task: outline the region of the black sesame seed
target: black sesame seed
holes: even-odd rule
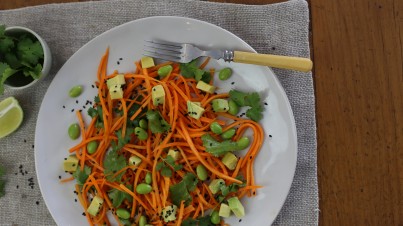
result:
[[[96,87],[92,84],[91,87],[94,88]]]
[[[118,60],[117,62],[118,66],[120,63]]]
[[[19,186],[19,185],[17,185],[16,187],[18,190]]]
[[[253,192],[253,195],[256,195],[256,192]]]
[[[119,60],[123,60],[123,58],[119,58]]]
[[[39,205],[39,201],[36,201],[36,205]]]
[[[81,113],[82,111],[80,108],[79,112]]]
[[[32,145],[32,148],[34,148],[34,145]]]
[[[236,82],[231,82],[231,85],[234,85],[235,83]]]
[[[73,201],[77,202],[77,199],[76,199]]]
[[[243,219],[239,219],[239,222],[243,221],[241,220]]]
[[[72,109],[71,112],[74,112],[74,109]]]
[[[83,212],[82,215],[85,216],[86,216],[85,212]]]
[[[76,100],[76,104],[78,104],[78,102],[80,101]]]
[[[63,108],[65,108],[65,106],[63,104]]]
[[[265,102],[264,105],[268,106],[267,105],[269,104]]]
[[[269,135],[269,137],[272,137],[272,135]]]
[[[25,144],[27,142],[25,138],[24,141]]]

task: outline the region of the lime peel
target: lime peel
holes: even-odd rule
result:
[[[23,111],[17,100],[13,97],[9,97],[0,102],[0,138],[2,138],[10,134],[19,128],[23,120]]]

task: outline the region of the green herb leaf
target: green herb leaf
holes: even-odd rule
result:
[[[170,126],[162,117],[158,111],[150,110],[148,110],[146,114],[147,119],[149,122],[149,128],[150,128],[152,133],[162,133],[170,130]]]
[[[198,219],[199,223],[199,226],[214,226],[216,225],[212,223],[210,219],[212,218],[208,215],[207,215],[203,217],[199,217]]]
[[[104,162],[104,171],[107,176],[106,175],[107,180],[112,182],[116,181],[120,181],[125,172],[123,172],[114,177],[114,174],[123,168],[126,167],[126,158],[123,156],[118,154],[117,150],[111,150],[106,156]]]
[[[258,93],[256,92],[250,93],[246,93],[239,91],[235,90],[231,90],[229,93],[230,98],[238,105],[242,107],[247,106],[252,107],[246,111],[246,116],[254,121],[258,121],[262,119],[262,113],[264,109],[261,105],[260,101],[260,97]]]
[[[206,152],[207,152],[217,157],[222,155],[228,152],[242,150],[237,144],[237,143],[230,140],[226,140],[222,142],[217,141],[209,134],[203,134],[201,138],[203,142],[203,146],[206,148]]]
[[[6,27],[3,23],[1,26],[0,24],[0,38],[4,36],[5,31]]]
[[[42,73],[41,70],[42,72],[42,66],[41,64],[37,64],[34,68],[31,68],[33,69],[29,72],[32,78],[37,79],[39,79]]]
[[[30,37],[26,35],[22,35],[19,39],[17,46],[19,57],[22,61],[25,61],[32,65],[34,65],[38,64],[40,59],[43,59],[43,55],[44,55],[42,47],[39,41],[33,41]]]
[[[8,64],[0,62],[0,95],[4,93],[4,84],[5,82],[9,77],[17,72],[17,70],[12,69]]]
[[[73,177],[76,179],[77,183],[77,184],[82,185],[85,183],[88,177],[91,173],[91,169],[90,167],[85,165],[83,170],[82,172],[79,166],[77,169],[73,174]]]
[[[164,162],[158,162],[156,166],[156,170],[158,171],[162,169],[162,167],[166,166],[165,165]]]
[[[121,191],[117,189],[111,189],[108,193],[108,195],[111,201],[112,201],[112,205],[115,207],[119,207],[125,199],[129,201],[130,202],[132,202],[132,196],[125,192]],[[132,188],[133,187],[128,185],[127,187],[131,190]]]
[[[4,56],[4,61],[9,65],[10,65],[11,68],[16,69],[17,69],[23,65],[21,63],[15,54],[11,52],[7,52]]]
[[[181,225],[182,226],[198,226],[198,220],[196,220],[192,218],[188,218],[184,220],[183,221]]]
[[[11,51],[12,48],[14,48],[14,42],[12,38],[10,37],[8,37],[4,36],[0,38],[0,53],[4,54]]]
[[[186,187],[189,191],[194,191],[194,189],[195,189],[198,182],[197,176],[192,173],[186,173],[183,179],[184,183],[185,181]]]
[[[195,59],[188,63],[181,63],[180,65],[181,75],[185,77],[186,78],[194,78],[195,76],[195,72],[198,68],[199,69],[197,65],[197,59]]]
[[[164,161],[168,164],[176,171],[181,170],[183,167],[184,166],[180,164],[176,164],[174,158],[172,156],[168,155]]]
[[[225,184],[220,187],[221,193],[223,196],[227,196],[229,194],[230,190],[229,186],[226,186]]]
[[[185,182],[182,179],[182,181],[174,185],[171,185],[169,189],[170,193],[170,197],[174,205],[180,206],[181,201],[183,200],[185,201],[185,205],[188,205],[192,199],[192,198],[189,193]]]
[[[161,171],[161,175],[165,177],[172,177],[172,170],[167,166],[163,166],[165,167],[162,167]]]

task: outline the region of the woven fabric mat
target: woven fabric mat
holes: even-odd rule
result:
[[[260,53],[266,53],[309,57],[309,11],[307,3],[303,0],[290,1],[277,4],[258,6],[216,3],[201,1],[169,0],[117,0],[63,4],[53,4],[12,10],[0,11],[0,24],[25,26],[35,31],[45,39],[50,47],[54,58],[51,73],[42,82],[24,91],[12,91],[7,88],[0,100],[14,95],[20,102],[25,114],[23,125],[13,134],[0,140],[0,164],[6,167],[7,171],[6,195],[0,199],[0,225],[55,225],[43,200],[36,179],[34,160],[34,138],[36,121],[40,105],[48,86],[57,72],[66,60],[83,45],[96,36],[118,25],[144,17],[169,15],[194,18],[212,23],[230,31],[244,40]],[[273,225],[318,225],[318,201],[315,108],[312,74],[284,70],[274,69],[286,92],[290,101],[296,122],[298,138],[298,154],[297,167],[292,187],[285,204]]]

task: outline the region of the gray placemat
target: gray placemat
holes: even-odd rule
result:
[[[48,43],[52,51],[54,60],[50,75],[42,82],[24,91],[15,91],[7,90],[0,100],[14,95],[20,102],[25,114],[24,122],[18,131],[0,141],[0,164],[7,168],[6,195],[0,199],[0,225],[55,225],[42,198],[36,179],[34,163],[34,136],[36,120],[40,105],[47,88],[55,75],[65,61],[83,45],[96,36],[120,24],[143,17],[168,15],[183,16],[203,20],[220,26],[234,33],[248,43],[259,52],[286,55],[309,57],[309,45],[308,36],[309,14],[307,2],[299,0],[264,6],[256,6],[177,0],[164,1],[160,0],[120,0],[63,4],[55,4],[4,11],[0,11],[0,22],[9,26],[14,25],[26,26],[40,34]],[[313,82],[311,73],[302,73],[278,69],[274,70],[285,89],[292,106],[297,126],[298,140],[298,159],[296,172],[290,193],[274,225],[318,225],[318,196],[316,154],[316,129]]]

